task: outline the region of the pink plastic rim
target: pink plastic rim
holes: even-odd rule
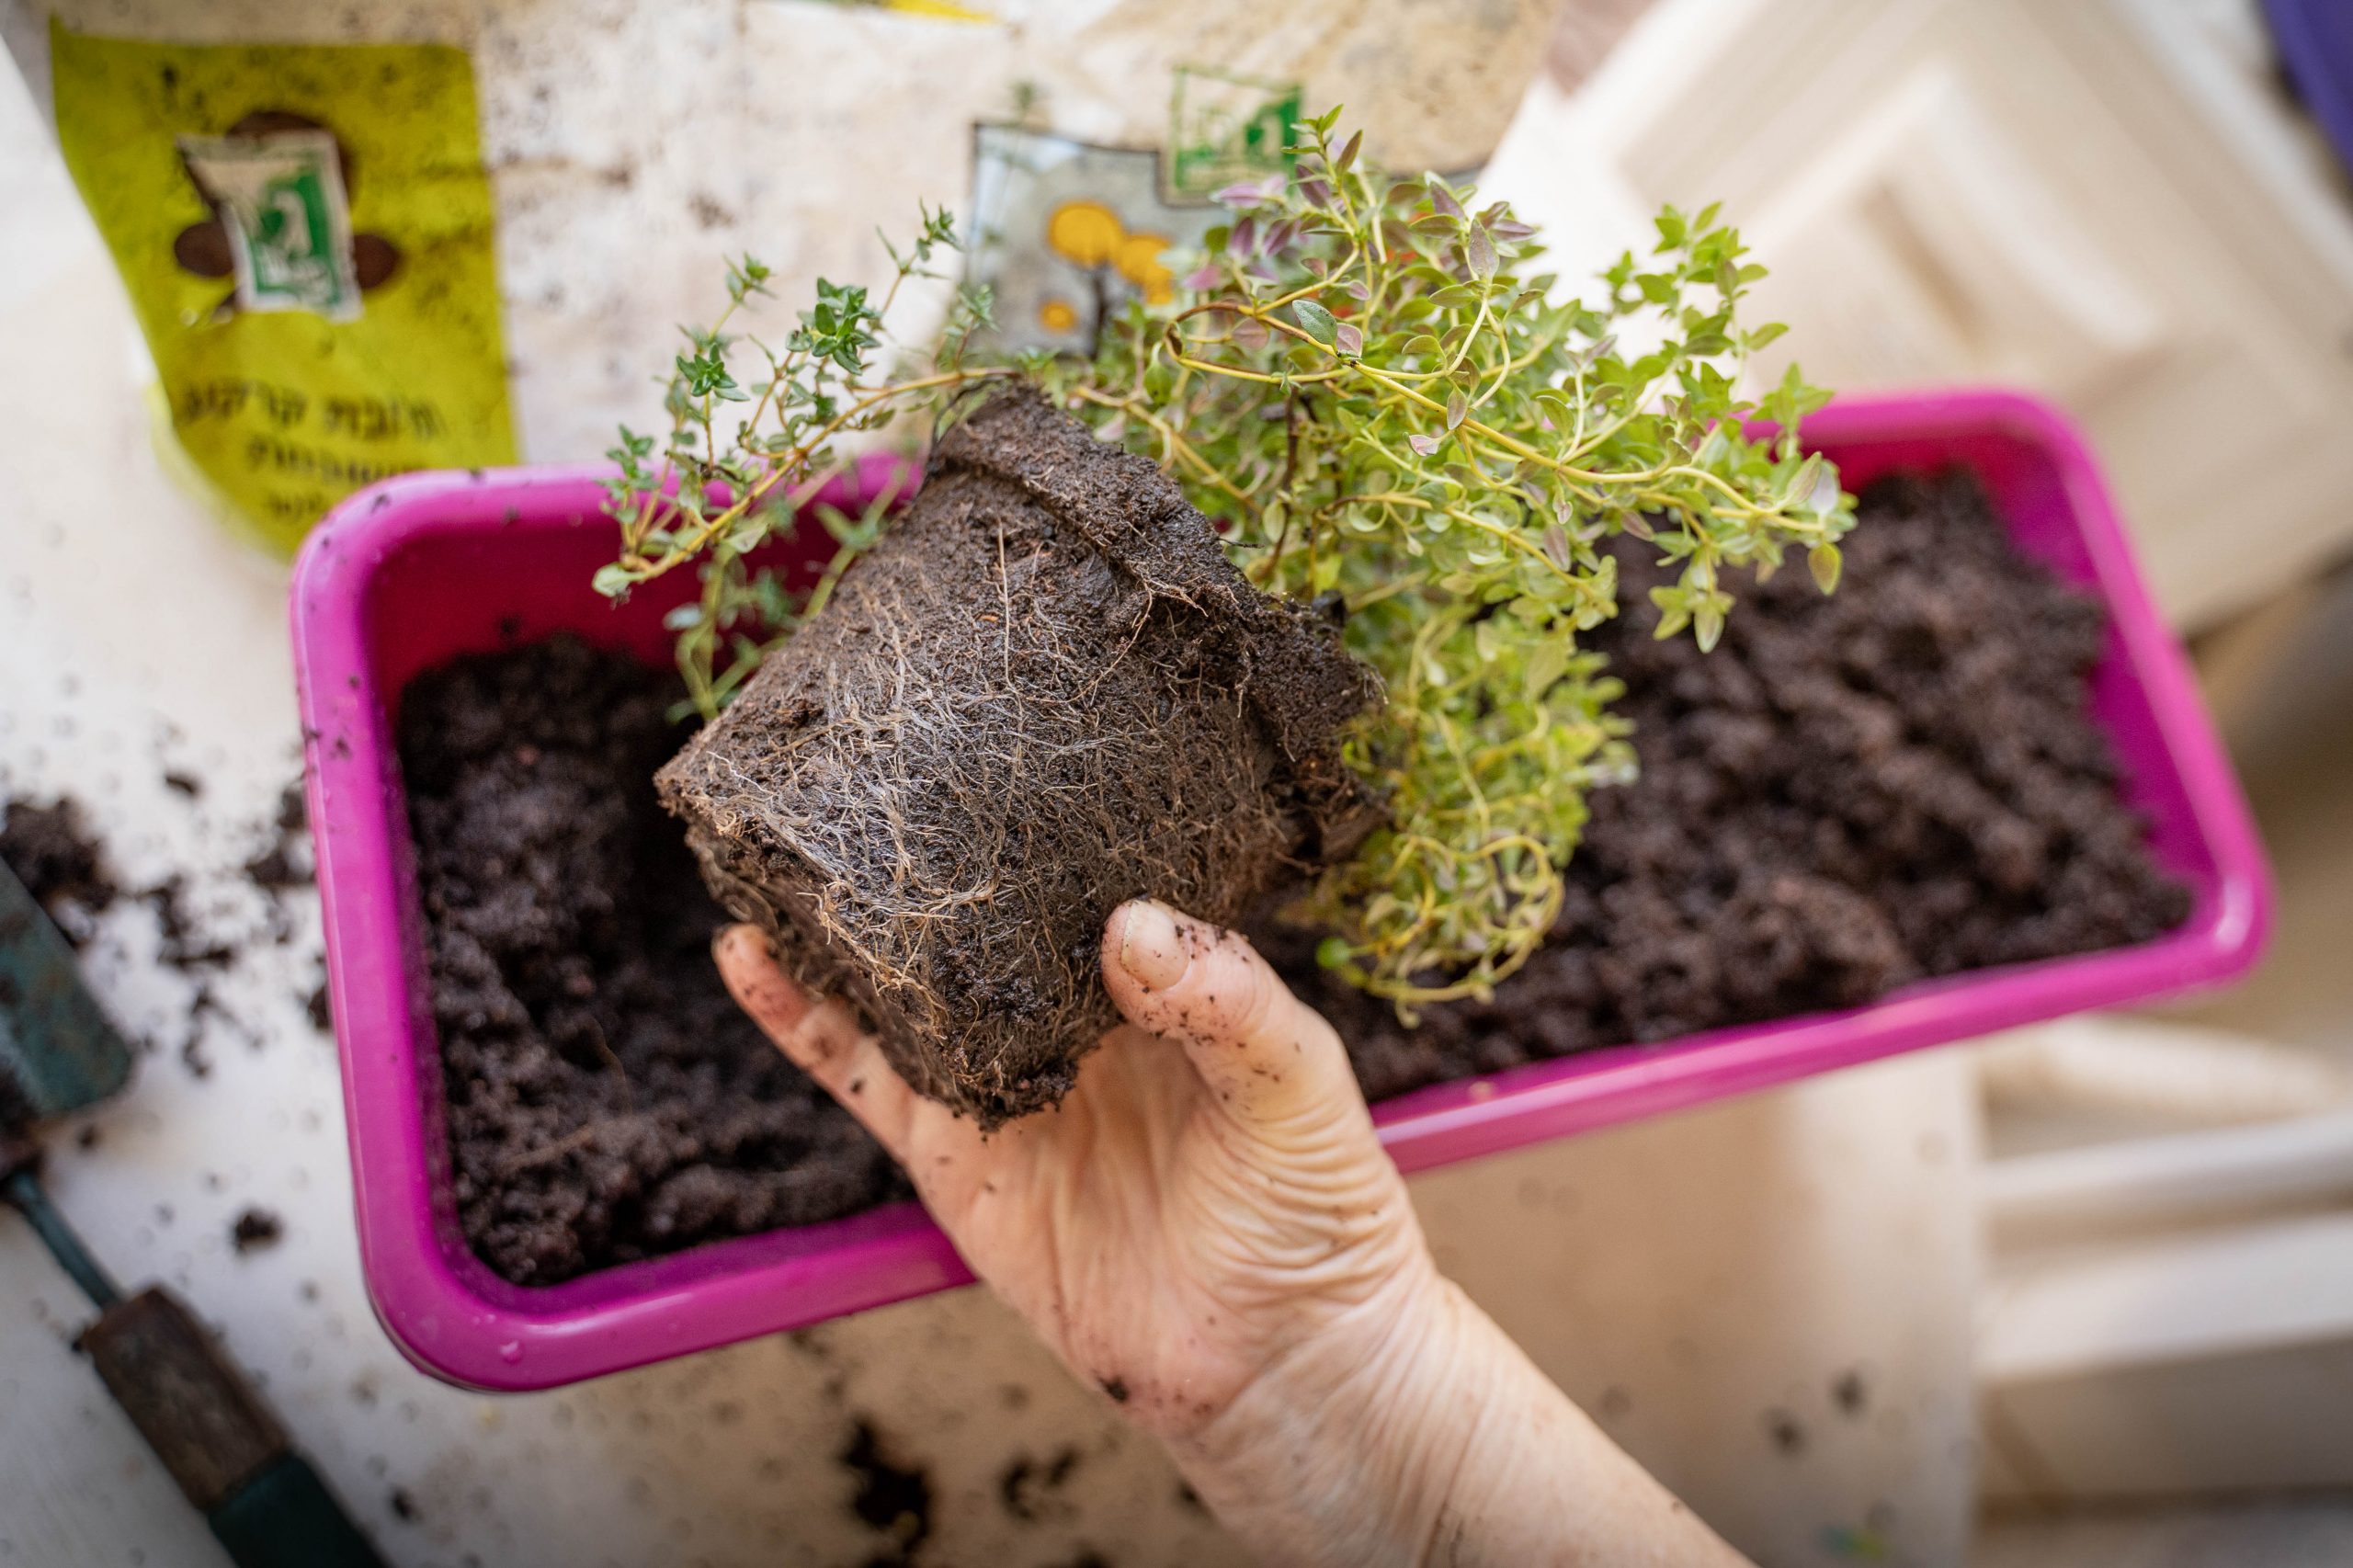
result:
[[[587,589],[587,574],[610,547],[597,468],[404,475],[350,498],[315,530],[294,568],[290,618],[364,1273],[378,1316],[401,1351],[426,1371],[462,1386],[515,1391],[555,1386],[949,1288],[972,1276],[920,1208],[904,1203],[817,1226],[719,1243],[540,1289],[497,1278],[463,1244],[451,1205],[438,1059],[405,808],[392,735],[399,692],[412,675],[448,657],[563,630],[661,659],[660,618],[691,585],[668,579],[617,610]],[[1374,1108],[1384,1142],[1404,1170],[1425,1169],[2085,1009],[2150,1000],[2236,978],[2256,960],[2271,920],[2269,878],[2248,812],[2175,641],[2152,607],[2108,492],[2074,426],[2049,405],[2006,391],[1842,399],[1808,421],[1806,443],[1839,460],[1850,489],[1891,470],[1966,465],[1983,478],[2022,547],[2106,601],[2111,627],[2091,700],[2124,766],[2127,798],[2149,818],[2154,852],[2193,889],[2193,914],[2179,931],[2132,948],[1916,984],[1869,1006],[1586,1054],[1414,1092]],[[874,459],[831,498],[844,506],[910,479],[905,471]]]

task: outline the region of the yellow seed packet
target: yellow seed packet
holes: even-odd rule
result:
[[[441,45],[186,45],[93,37],[52,21],[50,32],[56,126],[65,162],[124,281],[156,368],[173,438],[232,513],[276,550],[290,553],[322,514],[347,494],[392,474],[418,468],[483,466],[515,461],[494,248],[494,209],[483,162],[472,62],[464,51]]]

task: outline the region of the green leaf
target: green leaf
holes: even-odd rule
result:
[[[1294,302],[1291,308],[1298,325],[1318,342],[1327,347],[1335,345],[1336,335],[1336,322],[1329,311],[1313,300],[1302,299]]]
[[[1711,599],[1699,604],[1690,615],[1696,644],[1703,654],[1713,651],[1723,631],[1725,619],[1723,610]]]
[[[1840,550],[1835,543],[1824,542],[1814,546],[1808,551],[1807,562],[1810,572],[1820,591],[1825,595],[1835,592],[1840,579],[1843,562]]]
[[[604,565],[598,568],[591,579],[592,588],[601,596],[617,600],[625,597],[635,582],[635,575],[627,568],[616,562]]]

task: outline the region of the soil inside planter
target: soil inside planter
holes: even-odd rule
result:
[[[1893,478],[1864,491],[1838,593],[1824,598],[1797,562],[1761,586],[1747,586],[1718,647],[1702,655],[1688,636],[1657,642],[1648,589],[1669,580],[1642,547],[1620,551],[1621,615],[1593,639],[1628,688],[1614,710],[1632,721],[1642,775],[1632,786],[1597,790],[1552,939],[1490,1000],[1429,1007],[1409,1031],[1388,1006],[1322,975],[1300,936],[1268,932],[1261,941],[1280,970],[1347,1037],[1369,1098],[1585,1050],[1863,1004],[1917,978],[2133,944],[2179,926],[2190,896],[2149,857],[2143,821],[2119,800],[2117,762],[2087,708],[2087,679],[2103,648],[2105,611],[2017,551],[1974,478],[1955,472],[1930,479]]]
[[[458,661],[415,680],[404,694],[397,733],[415,841],[459,1219],[472,1248],[506,1279],[537,1285],[714,1239],[823,1221],[906,1193],[903,1176],[853,1119],[787,1062],[734,1006],[717,977],[707,944],[725,916],[704,891],[678,826],[655,802],[652,775],[684,737],[665,713],[682,694],[674,677],[570,638]]]
[[[2135,943],[2181,923],[2188,895],[2149,858],[2141,821],[2118,800],[2115,760],[2086,709],[2086,677],[2102,647],[2101,608],[2016,552],[1973,481],[1956,475],[1873,487],[1836,597],[1823,598],[1799,566],[1751,589],[1714,653],[1653,639],[1646,589],[1661,578],[1630,551],[1621,562],[1627,614],[1597,635],[1629,689],[1617,709],[1636,722],[1642,782],[1597,792],[1554,941],[1490,1001],[1431,1007],[1409,1032],[1386,1006],[1332,983],[1313,966],[1311,937],[1268,930],[1259,939],[1296,987],[1340,1026],[1370,1098],[1586,1049],[1866,1002],[1915,977]],[[410,687],[400,732],[425,900],[461,1220],[474,1248],[509,1278],[541,1283],[697,1242],[836,1216],[905,1194],[904,1180],[850,1119],[808,1085],[740,1017],[715,979],[705,946],[722,915],[699,886],[678,826],[655,806],[650,775],[679,738],[662,715],[676,694],[665,676],[563,640],[464,661]]]

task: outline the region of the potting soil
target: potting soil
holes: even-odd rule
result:
[[[631,660],[564,638],[460,661],[413,682],[402,701],[398,737],[415,839],[459,1220],[474,1250],[507,1279],[538,1285],[710,1240],[827,1220],[905,1192],[903,1176],[851,1118],[788,1062],[735,1006],[718,979],[707,945],[724,916],[703,890],[677,825],[655,803],[652,775],[683,736],[665,716],[676,682]]]
[[[1703,655],[1687,635],[1658,641],[1648,590],[1670,580],[1631,540],[1620,550],[1621,614],[1595,638],[1628,689],[1613,709],[1632,721],[1642,775],[1632,785],[1597,790],[1552,940],[1490,1000],[1433,1006],[1407,1030],[1392,1009],[1319,973],[1302,937],[1270,933],[1265,941],[1290,981],[1341,1028],[1370,1098],[1580,1051],[1864,1004],[1913,979],[2134,944],[2178,926],[2189,914],[2188,892],[2152,861],[2142,819],[2120,801],[2117,759],[2087,709],[2087,681],[2107,635],[2101,605],[2018,552],[1974,479],[1959,472],[1881,483],[1860,495],[1862,522],[1846,543],[1843,585],[1825,598],[1799,562],[1740,595],[1719,646]]]

